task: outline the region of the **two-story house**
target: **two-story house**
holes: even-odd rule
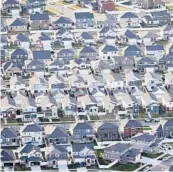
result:
[[[100,54],[102,58],[102,59],[106,60],[113,59],[111,58],[118,55],[118,50],[115,46],[111,45],[105,45],[101,50]]]
[[[168,120],[164,125],[163,127],[164,131],[164,136],[167,138],[173,138],[173,120]]]

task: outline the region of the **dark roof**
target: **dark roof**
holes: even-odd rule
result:
[[[83,150],[84,148],[88,148],[90,150],[94,150],[94,144],[92,143],[74,143],[73,145],[72,143],[72,148],[73,152],[79,152]]]
[[[155,51],[164,50],[164,49],[163,45],[148,45],[147,47],[146,45],[146,50],[149,51]]]
[[[64,34],[67,30],[65,28],[61,28],[57,31],[56,35],[60,35]]]
[[[5,35],[1,35],[1,43],[7,43],[8,41],[7,36]]]
[[[8,150],[5,149],[1,150],[1,160],[2,162],[13,161],[15,160],[15,158],[14,154],[12,150]]]
[[[40,125],[36,124],[29,124],[27,125],[26,125],[22,132],[39,132],[43,131]]]
[[[105,34],[103,33],[107,33],[110,29],[110,27],[104,26],[100,31],[100,33]]]
[[[93,127],[91,126],[92,125],[87,122],[79,122],[79,124],[78,122],[74,128],[74,130],[82,130],[91,129],[92,131]]]
[[[93,39],[93,38],[92,34],[87,32],[83,32],[81,35],[82,38],[85,39]]]
[[[113,129],[117,128],[116,129],[119,127],[117,125],[113,123],[106,122],[104,123],[100,126],[99,125],[98,130],[105,129]],[[115,131],[116,131],[116,130],[115,130]]]
[[[94,47],[88,46],[87,46],[83,47],[83,49],[79,52],[82,53],[96,53],[96,51]]]
[[[139,65],[141,63],[147,63],[145,62],[150,63],[154,63],[155,62],[153,58],[147,57],[143,57],[138,61]]]
[[[47,59],[51,59],[51,51],[47,50],[42,50],[38,51],[34,51],[32,52],[33,54],[33,58],[36,59],[40,59],[44,60]]]
[[[16,132],[13,128],[3,128],[1,132],[1,137],[4,138],[13,138],[17,137],[17,133]]]
[[[173,120],[167,120],[167,121],[164,125],[164,127],[172,127],[173,125]]]
[[[170,14],[166,11],[168,10],[163,10],[165,11],[155,11],[151,12],[151,14],[153,17],[157,16],[155,17],[161,16],[168,15]]]
[[[41,152],[41,151],[40,147],[36,146],[37,145],[33,145],[30,143],[28,144],[26,144],[23,149],[22,149],[20,153],[26,153],[27,154],[34,150],[40,152]]]
[[[134,120],[130,120],[126,123],[125,128],[141,128],[142,126],[143,125],[139,122],[141,121]]]
[[[155,140],[155,136],[153,135],[147,134],[149,133],[146,133],[132,137],[133,140],[137,140],[145,142],[153,142]]]
[[[20,26],[27,25],[27,24],[24,19],[20,18],[18,18],[14,20],[10,25],[11,26]]]
[[[67,17],[61,16],[60,17],[60,18],[55,21],[54,24],[69,24],[73,23],[73,21]]]
[[[115,152],[122,153],[131,146],[129,145],[131,144],[121,143],[117,143],[117,144],[110,146],[106,147],[105,150],[107,150]]]
[[[139,47],[136,45],[130,45],[124,50],[127,51],[141,51]]]
[[[125,33],[125,36],[132,39],[138,39],[138,37],[135,33],[128,29]]]
[[[6,55],[6,51],[3,49],[1,49],[1,57],[4,57]]]
[[[161,123],[156,130],[158,132],[163,132],[163,129]]]
[[[46,13],[34,13],[36,14],[31,14],[30,17],[31,20],[49,20],[49,15]]]
[[[47,33],[43,32],[41,32],[41,36],[38,38],[43,41],[47,41],[51,40],[51,36]]]
[[[9,5],[7,4],[11,5],[15,4],[19,4],[19,2],[15,0],[8,0],[4,2],[3,5]]]
[[[93,19],[94,17],[93,13],[87,12],[76,12],[75,14],[75,18],[78,19],[89,19],[87,18]]]
[[[28,54],[27,50],[26,50],[22,48],[18,48],[16,49],[15,49],[11,55],[12,58],[19,55],[25,56],[29,55]]]
[[[131,12],[127,12],[120,17],[122,18],[138,18],[136,14]]]
[[[110,45],[109,45],[105,45],[105,46],[102,51],[103,52],[113,52],[111,51],[115,52],[119,50],[114,46]]]
[[[68,135],[66,131],[62,128],[58,127],[57,126],[49,136],[48,134],[48,138],[55,138],[68,137]]]
[[[39,157],[32,156],[30,157],[26,160],[33,162],[38,162],[43,160],[41,159],[43,158]]]
[[[21,33],[19,34],[18,34],[16,38],[20,41],[23,42],[29,42],[30,40],[28,36],[28,35]]]
[[[173,165],[171,165],[169,169],[169,172],[173,172]]]

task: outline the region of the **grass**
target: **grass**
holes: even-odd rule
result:
[[[95,153],[98,158],[102,158],[104,153],[104,150],[102,149],[97,149],[95,152]]]
[[[168,43],[168,41],[166,40],[159,40],[161,41],[156,41],[157,44],[163,45],[167,45]]]
[[[173,142],[170,142],[166,143],[173,147]]]
[[[31,168],[29,167],[24,166],[26,165],[19,164],[15,164],[14,171],[31,171]]]
[[[158,157],[164,153],[158,153],[154,154],[148,153],[142,153],[141,155],[145,157],[152,158],[154,159]]]
[[[45,152],[42,152],[43,161],[46,162]]]
[[[143,129],[144,131],[148,131],[153,129],[149,126],[144,126]]]
[[[111,170],[120,171],[133,171],[137,169],[144,164],[140,163],[139,163],[133,164],[135,163],[120,164],[119,163],[110,168]]]
[[[111,163],[110,161],[105,160],[101,157],[98,157],[98,161],[100,165],[107,165]]]
[[[43,118],[41,117],[39,118],[40,122],[49,122],[49,119]]]
[[[164,160],[162,159],[171,155],[167,154],[165,155],[161,158],[157,159],[160,160]]]
[[[169,10],[173,10],[173,5],[166,5],[166,8]]]

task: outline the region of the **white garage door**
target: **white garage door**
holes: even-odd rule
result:
[[[59,172],[69,172],[68,166],[67,165],[67,161],[65,159],[64,161],[62,160],[63,161],[58,161]]]

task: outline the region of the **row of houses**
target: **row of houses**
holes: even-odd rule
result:
[[[52,126],[47,126],[43,127],[35,123],[30,123],[21,127],[21,131],[17,132],[12,128],[3,128],[1,132],[1,144],[3,148],[1,152],[2,160],[2,166],[14,165],[16,161],[29,167],[33,165],[43,165],[43,160],[45,164],[45,160],[48,167],[57,168],[63,161],[67,164],[78,163],[84,163],[89,166],[96,164],[96,159],[94,145],[93,140],[97,139],[99,141],[109,141],[118,140],[120,137],[118,127],[115,123],[102,123],[101,125],[97,125],[97,133],[92,125],[86,122],[80,122],[75,125],[71,131],[71,136],[67,131],[60,127]],[[139,160],[142,152],[157,152],[158,146],[164,136],[169,138],[173,138],[173,132],[172,123],[173,121],[169,120],[165,123],[162,130],[160,130],[161,124],[158,128],[154,134],[143,133],[142,126],[139,121],[131,120],[124,126],[124,136],[131,137],[130,143],[118,143],[105,147],[104,150],[103,159],[110,161],[110,162],[115,161],[117,162],[122,161],[131,162],[135,162]],[[9,147],[11,146],[20,146],[17,151],[18,155],[16,160],[14,152],[10,150],[5,149],[5,147]],[[47,144],[44,150],[38,146],[43,145],[44,141]],[[43,153],[44,151],[44,159],[43,157]]]

